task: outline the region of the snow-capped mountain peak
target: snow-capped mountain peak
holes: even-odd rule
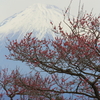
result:
[[[27,33],[33,32],[33,36],[39,38],[37,39],[48,38],[54,38],[58,35],[53,32],[52,31],[52,25],[50,23],[51,20],[54,24],[54,25],[58,25],[63,19],[63,17],[62,10],[59,8],[55,6],[43,4],[33,4],[33,5],[27,8],[19,13],[16,14],[6,19],[2,22],[0,24],[0,40],[4,39],[6,37],[11,38],[15,39],[13,38],[19,39],[23,37]]]

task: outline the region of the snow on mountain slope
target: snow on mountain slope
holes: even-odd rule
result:
[[[8,18],[2,22],[0,24],[0,40],[5,39],[5,37],[7,37],[11,39],[13,38],[14,39],[19,39],[23,37],[26,33],[33,32],[33,36],[37,37],[38,39],[47,38],[54,38],[58,35],[53,32],[52,31],[52,25],[50,23],[51,20],[56,26],[63,20],[63,17],[62,10],[55,6],[50,5],[38,4],[33,4],[33,5],[27,8],[23,11]]]
[[[50,23],[51,20],[54,24],[54,25],[58,26],[58,25],[63,19],[63,17],[62,10],[55,6],[50,5],[38,4],[33,4],[33,5],[18,13],[17,13],[1,22],[0,25],[0,70],[2,66],[2,68],[7,68],[11,69],[11,70],[16,68],[16,66],[21,68],[23,72],[25,72],[30,71],[29,67],[25,64],[21,62],[9,60],[6,59],[5,55],[8,55],[9,53],[7,49],[5,48],[7,41],[6,37],[7,37],[11,40],[15,39],[19,39],[23,38],[26,34],[26,33],[33,32],[33,36],[37,37],[39,39],[48,38],[46,39],[50,38],[54,38],[58,35],[53,32],[52,31],[52,25]]]

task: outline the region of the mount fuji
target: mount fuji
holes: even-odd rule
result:
[[[61,9],[57,7],[52,5],[40,4],[33,4],[33,5],[27,8],[19,13],[16,14],[6,19],[2,22],[0,24],[0,38],[1,42],[3,40],[7,37],[10,39],[19,39],[23,37],[27,33],[28,33],[32,32],[34,37],[39,38],[37,39],[50,38],[54,38],[58,35],[53,32],[52,29],[52,24],[51,26],[50,22],[54,22],[52,23],[57,26],[62,20],[63,22],[63,16],[62,11]]]
[[[0,25],[0,67],[2,68],[6,68],[4,67],[11,69],[11,70],[16,68],[13,66],[19,66],[17,67],[24,66],[26,66],[21,64],[23,63],[16,61],[18,62],[14,61],[6,60],[5,55],[7,55],[9,54],[7,49],[5,48],[6,44],[7,42],[8,44],[7,38],[11,40],[17,39],[19,40],[23,38],[26,34],[32,32],[33,37],[35,37],[39,39],[43,39],[44,38],[49,39],[53,39],[58,36],[60,36],[60,34],[57,34],[52,31],[52,29],[53,29],[51,24],[49,23],[51,22],[56,26],[58,26],[61,21],[63,21],[63,18],[62,9],[61,9],[57,7],[52,5],[40,4],[33,4],[33,5],[18,13],[17,13],[1,22]],[[27,71],[27,68],[25,67],[24,70]],[[23,71],[23,68],[22,69]]]

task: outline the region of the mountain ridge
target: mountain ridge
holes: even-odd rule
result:
[[[5,38],[5,37],[12,38],[17,34],[18,35],[20,35],[16,38],[18,39],[19,37],[19,39],[23,37],[26,33],[28,33],[32,32],[34,37],[35,37],[39,39],[48,38],[54,38],[59,35],[52,32],[52,25],[49,23],[52,22],[57,26],[63,19],[62,9],[61,11],[61,9],[57,7],[52,5],[40,4],[32,4],[34,5],[30,6],[24,10],[18,13],[17,13],[1,22],[0,25],[0,38],[1,40]]]

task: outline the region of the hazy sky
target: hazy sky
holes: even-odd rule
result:
[[[65,7],[67,7],[70,1],[71,0],[0,0],[0,22],[16,13],[17,13],[23,10],[27,7],[35,3],[41,3],[55,5],[63,9],[63,11]],[[100,0],[81,0],[82,4],[84,3],[84,9],[88,11],[89,12],[93,7],[93,10],[94,8],[93,13],[98,15],[100,12]],[[78,3],[80,0],[73,0],[72,6],[72,10],[73,14],[76,13],[78,5]]]

